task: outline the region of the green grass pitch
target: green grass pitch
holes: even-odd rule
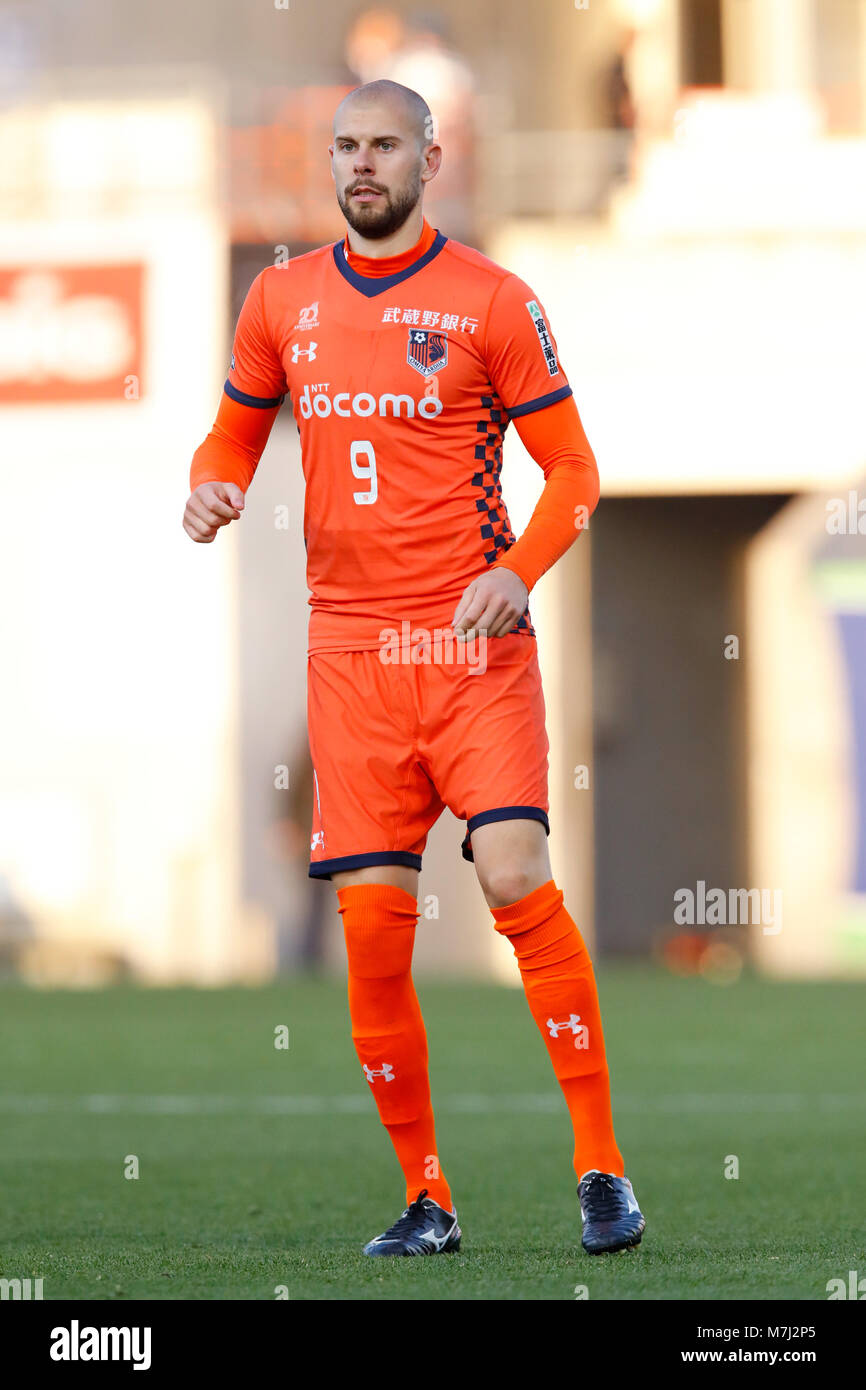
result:
[[[361,1244],[396,1219],[405,1203],[401,1177],[352,1049],[342,983],[292,980],[262,989],[67,992],[0,991],[0,1183],[4,1196],[0,1275],[43,1279],[45,1299],[272,1299],[281,1285],[291,1299],[572,1299],[581,1284],[591,1300],[825,1299],[828,1279],[866,1272],[862,988],[855,984],[772,983],[748,977],[730,988],[674,978],[648,966],[602,966],[598,973],[620,1145],[649,1227],[636,1253],[591,1259],[582,1252],[567,1113],[520,989],[420,981],[419,991],[427,1022],[440,1154],[455,1195],[464,1238],[461,1254],[427,1259],[373,1260],[361,1256]],[[274,1048],[274,1029],[289,1027],[289,1049]],[[739,1179],[724,1177],[729,1155],[739,1160]],[[138,1158],[139,1178],[123,1176],[129,1155]]]

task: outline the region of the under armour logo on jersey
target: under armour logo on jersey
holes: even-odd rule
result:
[[[297,364],[301,356],[305,356],[310,363],[316,359],[316,349],[318,345],[315,341],[311,341],[308,348],[302,348],[297,344],[292,344],[292,360],[293,364]]]
[[[363,1067],[368,1082],[373,1086],[375,1077],[382,1076],[387,1083],[395,1079],[393,1066],[387,1063],[383,1063],[381,1068],[377,1069],[373,1069],[364,1064]]]
[[[324,848],[324,832],[320,831],[315,833],[314,831],[311,842],[311,852],[314,852],[319,847]]]

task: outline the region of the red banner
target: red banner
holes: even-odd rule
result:
[[[0,268],[0,404],[136,400],[142,395],[144,267],[140,264],[35,265]]]

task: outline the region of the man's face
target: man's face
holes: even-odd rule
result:
[[[428,165],[408,116],[398,108],[380,103],[366,105],[349,102],[337,115],[334,142],[329,148],[338,202],[349,225],[363,237],[379,240],[390,235],[402,226],[417,204],[422,192],[422,173]]]

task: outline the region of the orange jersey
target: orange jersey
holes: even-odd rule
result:
[[[526,283],[476,251],[424,226],[429,248],[404,269],[390,275],[362,276],[349,265],[343,240],[258,274],[239,317],[226,393],[241,404],[269,410],[289,392],[300,437],[305,485],[304,531],[310,599],[309,652],[379,649],[384,630],[447,629],[465,587],[516,543],[500,487],[503,436],[510,420],[542,409],[571,395],[544,308]],[[534,637],[528,607],[513,630]]]

